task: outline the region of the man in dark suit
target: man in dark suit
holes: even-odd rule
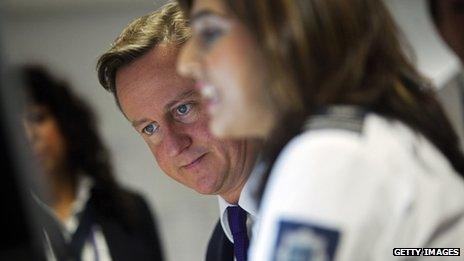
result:
[[[220,218],[217,223],[208,246],[207,260],[233,260],[234,254],[238,261],[245,257],[252,224],[256,219],[256,207],[251,196],[251,174],[255,163],[259,142],[255,140],[221,140],[215,137],[209,132],[207,114],[193,80],[180,77],[176,71],[176,60],[181,46],[190,37],[190,29],[177,4],[171,2],[155,12],[139,18],[129,24],[115,41],[110,49],[99,58],[97,67],[100,82],[104,88],[113,94],[117,104],[125,116],[132,124],[148,145],[161,169],[170,177],[180,183],[202,194],[219,195]]]

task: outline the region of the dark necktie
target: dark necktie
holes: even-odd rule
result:
[[[247,261],[247,252],[249,243],[248,239],[246,223],[247,217],[247,212],[238,206],[227,207],[229,226],[233,236],[234,246],[234,254],[237,261]]]

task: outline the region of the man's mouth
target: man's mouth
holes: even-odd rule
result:
[[[207,153],[203,154],[202,155],[191,162],[187,164],[182,166],[182,168],[186,169],[190,169],[194,167],[199,164]]]

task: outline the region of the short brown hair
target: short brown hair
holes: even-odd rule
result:
[[[116,91],[115,79],[117,70],[121,68],[144,55],[156,46],[162,43],[171,43],[179,45],[185,42],[191,36],[191,30],[178,5],[176,2],[168,2],[158,10],[138,18],[131,22],[116,39],[109,50],[100,56],[97,65],[98,76],[100,84],[108,91],[113,94],[119,107]]]

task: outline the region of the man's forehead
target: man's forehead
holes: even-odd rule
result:
[[[118,69],[116,73],[116,86],[125,85],[126,81],[131,81],[135,79],[139,79],[146,80],[152,77],[158,77],[160,80],[177,78],[176,65],[177,57],[179,52],[179,48],[171,44],[162,44],[153,48],[145,54],[126,65]]]
[[[167,110],[171,106],[178,101],[184,98],[194,96],[196,92],[193,86],[193,80],[185,78],[179,75],[176,70],[176,62],[178,51],[171,46],[164,45],[152,50],[132,63],[118,70],[116,77],[116,93],[122,109],[127,118],[132,121],[145,117],[152,116],[153,113],[160,114]]]

